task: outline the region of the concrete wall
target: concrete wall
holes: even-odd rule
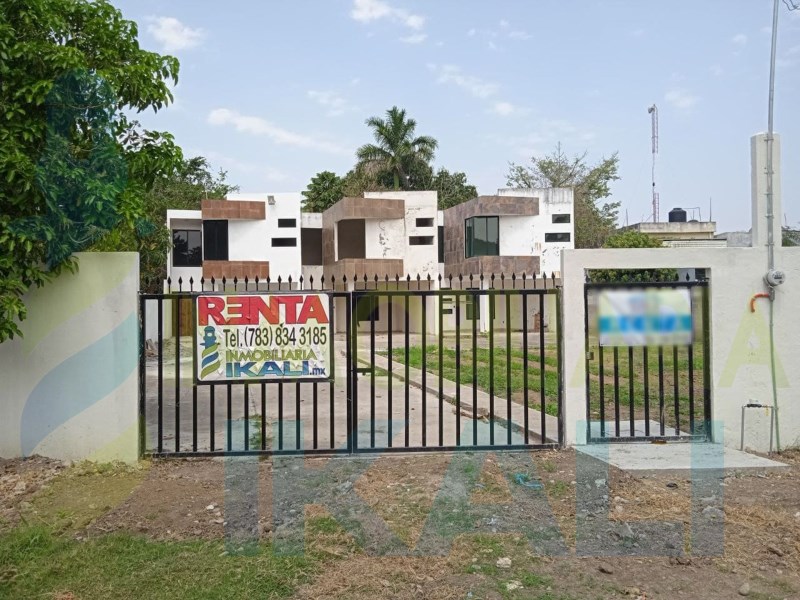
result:
[[[710,278],[710,288],[712,395],[712,419],[722,422],[725,445],[738,446],[741,422],[741,406],[752,400],[772,405],[768,321],[769,302],[763,298],[756,301],[756,312],[750,312],[750,299],[754,294],[765,291],[762,278],[767,266],[766,248],[709,248],[701,252],[691,249],[662,249],[572,250],[562,253],[563,284],[565,408],[565,434],[567,444],[584,443],[585,430],[576,426],[586,418],[584,306],[583,294],[585,270],[616,268],[666,268],[687,267],[706,268]],[[776,356],[778,381],[781,443],[784,447],[800,445],[800,370],[795,368],[800,358],[800,321],[797,317],[797,306],[800,301],[800,248],[778,248],[776,252],[776,266],[786,272],[787,280],[776,292],[774,307]],[[768,425],[751,418],[746,434],[749,447],[764,450],[768,441]]]
[[[79,273],[66,273],[40,289],[32,289],[25,297],[29,317],[21,324],[24,337],[0,344],[0,456],[9,458],[37,454],[65,460],[136,461],[138,452],[138,335],[137,294],[139,279],[139,263],[137,253],[79,253]]]

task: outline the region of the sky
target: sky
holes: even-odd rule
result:
[[[172,107],[138,116],[143,126],[172,132],[187,156],[204,156],[244,192],[301,191],[318,171],[331,170],[343,176],[353,165],[355,148],[373,140],[364,120],[398,105],[418,122],[417,133],[435,137],[440,144],[434,164],[465,173],[483,195],[504,187],[509,162],[522,163],[552,151],[559,141],[569,155],[586,153],[590,163],[618,152],[620,180],[612,185],[613,199],[621,202],[620,221],[633,223],[651,219],[651,123],[647,108],[656,103],[660,119],[656,180],[663,221],[672,207],[700,208],[689,215],[708,221],[710,207],[719,232],[750,228],[750,135],[766,130],[772,9],[772,0],[259,0],[112,0],[127,18],[138,21],[142,47],[179,57],[182,68]],[[782,136],[783,214],[791,226],[800,222],[800,12],[780,7],[774,129]]]

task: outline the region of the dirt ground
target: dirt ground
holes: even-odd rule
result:
[[[322,571],[295,593],[295,598],[427,598],[537,598],[543,600],[590,598],[705,598],[713,600],[746,596],[763,599],[800,598],[800,451],[790,451],[776,457],[791,468],[767,471],[725,472],[718,501],[709,500],[703,514],[717,510],[724,521],[724,553],[702,557],[688,550],[691,526],[691,481],[686,473],[626,474],[611,467],[608,478],[593,481],[605,505],[588,520],[608,515],[610,530],[622,544],[603,546],[607,530],[591,529],[603,548],[627,548],[627,556],[580,556],[575,533],[583,541],[576,504],[577,489],[585,483],[576,469],[576,452],[562,451],[511,454],[428,454],[328,459],[256,460],[186,459],[143,463],[137,467],[68,465],[37,457],[18,461],[0,461],[0,535],[21,523],[45,523],[81,540],[123,530],[155,540],[221,540],[238,530],[274,544],[295,543],[298,529],[305,547],[324,557]],[[613,533],[628,522],[635,528],[641,521],[666,521],[684,525],[683,540],[673,551],[645,557],[645,545],[658,540]]]

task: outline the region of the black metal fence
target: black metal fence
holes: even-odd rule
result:
[[[708,281],[677,281],[653,283],[586,283],[585,288],[586,342],[587,438],[590,442],[645,441],[660,440],[683,441],[711,439],[711,389],[709,299]],[[690,292],[694,331],[691,343],[683,345],[659,346],[621,346],[605,347],[600,345],[597,327],[597,299],[601,291],[626,289],[645,290],[652,288],[685,289]]]
[[[501,275],[447,277],[373,276],[302,278],[231,278],[169,281],[166,294],[140,294],[141,353],[140,360],[140,445],[143,454],[157,456],[200,456],[230,454],[326,454],[392,451],[507,449],[554,447],[563,441],[562,407],[560,290],[554,277]],[[193,309],[197,297],[204,293],[256,294],[270,291],[314,291],[329,294],[336,368],[331,381],[224,382],[199,385],[194,381],[195,363]]]

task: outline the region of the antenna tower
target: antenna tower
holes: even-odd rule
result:
[[[648,113],[651,115],[652,133],[652,211],[653,209],[652,217],[654,223],[658,223],[660,220],[659,195],[656,189],[655,177],[656,159],[658,153],[659,141],[659,137],[658,110],[655,104],[648,109]]]

